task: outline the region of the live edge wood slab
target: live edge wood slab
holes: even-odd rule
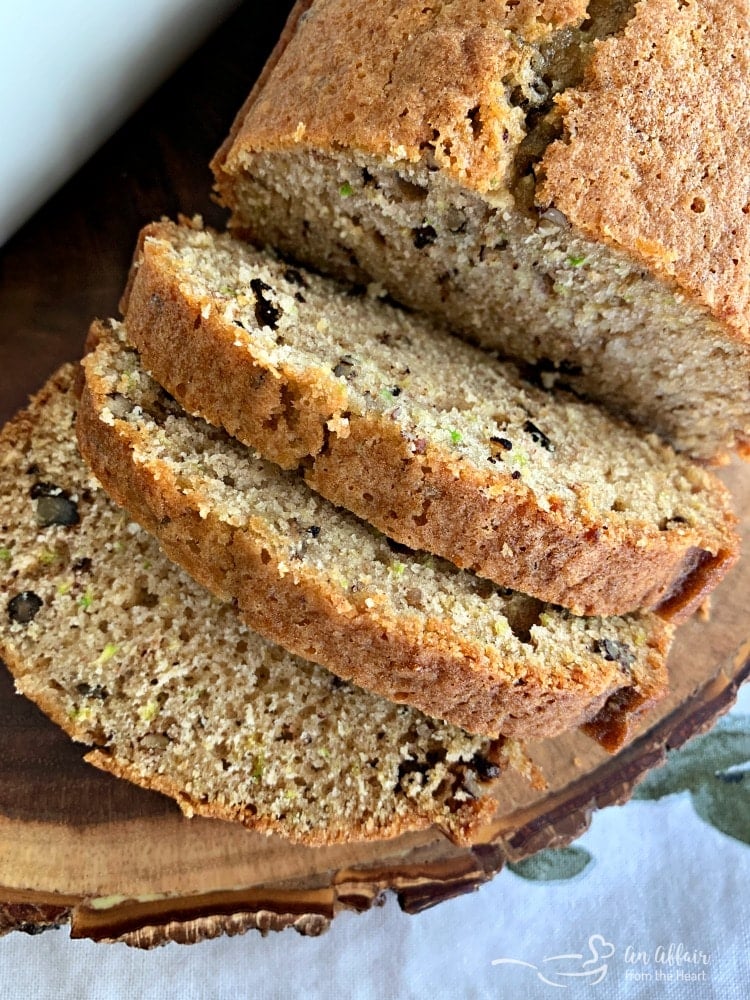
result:
[[[36,931],[69,922],[72,936],[148,947],[170,940],[185,942],[255,928],[264,932],[291,926],[308,935],[320,934],[341,909],[367,910],[392,889],[404,910],[413,913],[488,882],[508,860],[517,860],[545,847],[564,845],[584,831],[593,810],[627,800],[640,777],[663,761],[668,750],[710,726],[732,703],[750,668],[750,636],[745,595],[750,592],[750,559],[747,555],[715,594],[710,621],[694,620],[682,629],[670,660],[672,692],[668,700],[645,720],[640,734],[628,748],[611,758],[580,734],[534,744],[532,754],[549,784],[545,792],[535,791],[515,775],[506,775],[498,792],[498,812],[471,848],[456,848],[438,833],[424,832],[381,843],[312,849],[295,846],[217,821],[183,818],[172,802],[101,773],[82,762],[85,749],[74,745],[32,705],[14,693],[11,678],[0,664],[0,930]],[[224,216],[211,202],[208,160],[221,141],[280,30],[289,5],[246,4],[0,253],[0,420],[5,421],[62,361],[77,357],[91,317],[114,315],[139,226],[163,214],[202,212],[210,223],[220,225]],[[742,521],[745,549],[750,545],[750,466],[726,472]]]

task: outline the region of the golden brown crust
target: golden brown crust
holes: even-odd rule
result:
[[[750,210],[747,187],[750,109],[750,21],[745,0],[686,2],[682,0],[641,0],[628,26],[596,45],[581,86],[558,96],[566,137],[545,150],[538,173],[537,206],[559,208],[571,219],[574,232],[615,249],[652,275],[667,291],[683,297],[718,321],[727,340],[746,344],[750,336]],[[354,18],[350,0],[316,0],[306,18],[296,9],[285,37],[213,165],[219,192],[227,204],[237,207],[233,187],[248,155],[298,146],[333,154],[345,150],[394,163],[423,162],[428,158],[464,187],[488,194],[491,205],[501,204],[512,184],[514,152],[525,134],[523,115],[507,91],[520,66],[519,45],[543,39],[558,28],[579,23],[589,4],[532,3],[494,6],[479,3],[427,5],[391,0],[381,21],[381,5],[360,5]],[[745,430],[737,429],[735,448],[742,455],[750,453]],[[233,220],[239,228],[253,225],[239,215]],[[483,125],[477,136],[470,126],[477,118]],[[263,233],[237,228],[259,239]],[[713,448],[723,454],[725,440]]]
[[[539,204],[556,204],[585,235],[626,252],[723,321],[736,338],[750,338],[750,211],[747,186],[747,152],[750,142],[750,20],[744,0],[685,3],[680,0],[646,0],[622,33],[597,44],[582,86],[558,96],[566,130],[566,141],[554,143],[544,154]],[[307,4],[296,7],[283,38],[213,164],[220,189],[232,182],[223,174],[249,150],[284,149],[301,142],[315,149],[345,148],[395,160],[420,160],[429,144],[440,168],[479,192],[497,188],[497,177],[507,177],[517,143],[523,138],[522,115],[502,95],[502,81],[517,72],[520,57],[513,36],[529,41],[582,20],[587,4],[525,3],[488,13],[486,4],[434,5],[391,0],[387,6],[363,5],[354,17],[349,0],[319,0],[303,18]],[[478,107],[483,126],[478,139],[468,113]]]
[[[271,368],[253,356],[252,345],[236,345],[234,328],[215,307],[205,316],[205,301],[185,288],[169,259],[175,228],[169,222],[149,225],[141,234],[122,307],[127,316],[128,336],[155,377],[189,412],[198,413],[286,469],[304,463],[306,481],[326,498],[350,510],[404,545],[438,554],[495,582],[587,615],[623,614],[640,607],[658,607],[663,616],[677,622],[688,618],[737,559],[737,539],[725,489],[715,481],[715,500],[725,519],[720,542],[702,531],[659,531],[656,525],[617,524],[610,513],[605,526],[594,510],[572,517],[563,511],[541,510],[532,491],[502,471],[489,473],[465,462],[457,468],[454,454],[427,440],[423,454],[416,454],[395,423],[376,411],[360,415],[348,411],[346,391],[337,379],[291,365]],[[330,429],[345,410],[347,414],[346,435]]]
[[[254,424],[254,446],[262,453],[274,451],[274,461],[286,469],[295,468],[306,455],[317,453],[324,446],[326,421],[342,408],[346,393],[331,378],[326,385],[293,371],[272,370],[254,359],[250,351],[238,352],[232,328],[214,313],[204,318],[198,305],[181,293],[176,280],[165,282],[169,266],[166,261],[168,224],[157,223],[145,228],[141,233],[120,310],[133,319],[132,342],[143,354],[146,366],[189,412],[216,413],[223,411],[222,423],[230,433],[239,437],[241,428]]]
[[[288,17],[281,34],[266,62],[250,93],[235,117],[227,137],[215,155],[210,165],[212,170],[220,169],[239,132],[246,116],[296,31],[299,20],[316,0],[297,0]]]
[[[582,615],[614,615],[650,606],[667,620],[677,623],[687,620],[735,563],[739,552],[732,528],[735,519],[728,512],[726,545],[714,554],[664,532],[650,533],[647,545],[641,547],[635,533],[609,531],[582,518],[578,521],[540,509],[530,491],[514,491],[510,485],[497,496],[497,484],[465,467],[458,478],[435,450],[428,448],[423,456],[415,456],[393,427],[382,421],[350,421],[350,434],[345,438],[330,434],[325,453],[315,457],[305,476],[307,483],[330,500],[347,508],[409,546],[442,555],[454,563],[511,588],[569,608]],[[366,505],[360,501],[363,496],[373,497]],[[423,515],[429,498],[429,518]]]
[[[517,40],[535,41],[560,28],[583,21],[587,0],[526,0],[513,4],[488,4],[480,0],[464,0],[460,5],[399,0],[354,6],[346,0],[319,0],[296,7],[267,69],[234,124],[230,139],[219,152],[212,165],[219,176],[251,137],[252,149],[286,148],[302,141],[316,148],[343,147],[401,160],[419,160],[427,147],[434,149],[435,162],[455,177],[483,191],[498,186],[511,170],[515,146],[523,136],[523,113],[508,103],[502,79],[517,72],[524,58]],[[483,124],[480,137],[473,126],[477,112]]]
[[[554,202],[583,233],[625,251],[719,317],[737,338],[750,339],[750,216],[747,151],[750,146],[750,18],[745,0],[706,0],[702,3],[673,0],[652,0],[640,4],[623,34],[600,43],[580,89],[566,92],[558,99],[566,127],[566,139],[549,148],[542,163],[546,179],[538,195],[542,203]]]
[[[191,576],[223,600],[233,600],[250,627],[301,656],[324,665],[346,679],[395,701],[411,704],[433,716],[454,723],[471,732],[524,737],[553,735],[592,719],[604,706],[609,697],[630,686],[617,662],[602,661],[597,677],[571,673],[567,688],[550,687],[549,678],[531,675],[518,687],[499,650],[457,632],[448,621],[404,615],[395,618],[354,595],[344,595],[313,570],[302,570],[295,576],[280,571],[281,556],[258,518],[243,529],[234,529],[209,510],[199,513],[194,502],[179,489],[169,468],[154,469],[134,460],[133,451],[139,437],[137,430],[125,422],[105,423],[100,418],[104,395],[85,359],[87,377],[78,412],[78,433],[82,454],[108,493],[160,542],[167,555],[186,569]],[[666,687],[664,661],[669,643],[669,629],[654,627],[649,643],[646,674],[635,683],[663,694]]]

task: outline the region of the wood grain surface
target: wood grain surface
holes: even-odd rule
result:
[[[0,664],[0,915],[0,931],[14,928],[34,932],[69,921],[72,935],[149,946],[168,940],[193,941],[218,934],[293,926],[307,934],[319,934],[342,908],[365,910],[391,888],[410,913],[480,886],[504,865],[543,847],[565,844],[585,829],[593,809],[627,799],[640,776],[663,760],[666,751],[707,726],[730,705],[750,666],[746,600],[750,587],[750,561],[744,560],[717,592],[710,622],[695,620],[683,628],[670,661],[672,695],[646,719],[635,743],[611,758],[581,733],[535,744],[531,752],[549,783],[545,792],[535,791],[517,775],[506,775],[498,791],[498,812],[471,848],[458,848],[431,830],[376,844],[304,849],[218,821],[184,819],[171,801],[104,775],[82,762],[85,748],[74,746],[35,707],[14,694],[11,678]],[[139,227],[157,216],[199,212],[212,224],[221,225],[224,215],[210,200],[211,177],[207,165],[278,35],[290,3],[275,5],[248,2],[1,251],[0,256],[0,418],[7,419],[62,361],[78,357],[92,317],[114,315]],[[741,514],[745,547],[750,533],[750,468],[727,473]]]

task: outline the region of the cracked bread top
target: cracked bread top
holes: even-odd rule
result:
[[[633,18],[621,35],[607,39],[595,50],[580,88],[564,92],[557,100],[565,128],[563,140],[553,143],[544,155],[538,201],[543,205],[553,202],[585,234],[630,253],[723,321],[739,340],[750,339],[750,11],[744,0],[647,0],[638,4]]]
[[[539,114],[556,104],[565,131],[561,141],[543,141],[533,157],[541,160],[537,205],[559,207],[586,236],[627,252],[708,310],[743,340],[750,336],[750,225],[747,156],[750,140],[750,22],[744,0],[643,0],[639,3],[561,2],[486,3],[481,0],[428,4],[407,0],[353,6],[349,0],[306,0],[294,10],[287,33],[213,164],[220,184],[248,152],[305,145],[322,150],[348,149],[398,162],[427,160],[469,188],[484,193],[495,206],[513,205],[519,153]]]
[[[512,174],[515,151],[527,131],[518,93],[530,96],[536,80],[533,62],[539,55],[539,46],[556,32],[581,23],[586,15],[586,0],[486,4],[483,0],[427,4],[413,0],[394,0],[354,6],[346,0],[307,0],[296,7],[275,67],[265,76],[266,84],[246,106],[247,117],[237,125],[236,144],[224,148],[228,164],[241,153],[246,135],[255,151],[304,143],[323,149],[339,145],[400,160],[418,161],[428,150],[436,165],[481,191],[504,191]],[[294,79],[293,97],[286,87],[287,80]]]
[[[750,455],[750,409],[748,148],[750,73],[748,10],[742,0],[695,2],[684,0],[592,0],[586,5],[527,3],[417,4],[411,0],[356,6],[345,0],[298,3],[280,42],[213,163],[218,193],[232,211],[231,225],[243,236],[273,245],[329,274],[355,281],[379,280],[401,302],[446,320],[460,335],[538,366],[584,395],[704,460],[725,461],[731,449]]]

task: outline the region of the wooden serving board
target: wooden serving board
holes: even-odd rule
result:
[[[0,929],[38,930],[69,921],[72,935],[100,940],[120,939],[145,947],[167,940],[190,941],[249,928],[276,929],[292,925],[306,934],[319,934],[342,908],[368,909],[386,888],[395,890],[403,908],[411,913],[474,888],[491,878],[503,865],[545,847],[564,845],[584,830],[594,809],[626,800],[640,776],[663,760],[667,750],[710,725],[730,704],[750,669],[750,634],[745,607],[750,581],[750,558],[739,565],[715,595],[710,622],[695,620],[683,628],[671,658],[672,695],[646,720],[636,741],[612,758],[581,734],[536,743],[531,752],[549,783],[546,792],[535,791],[517,775],[506,775],[499,789],[497,814],[471,848],[457,848],[432,831],[379,843],[308,849],[251,833],[236,825],[204,819],[185,820],[172,802],[101,773],[82,762],[84,748],[75,746],[32,705],[14,694],[11,678],[0,665],[0,730],[4,736],[0,766]],[[62,361],[78,356],[89,319],[114,314],[136,235],[141,225],[162,214],[202,212],[210,222],[221,224],[223,214],[210,203],[208,162],[279,33],[288,5],[247,4],[0,253],[0,419],[7,419]],[[750,467],[730,470],[727,477],[735,494],[746,544],[750,544]]]
[[[5,737],[0,770],[0,929],[34,929],[69,921],[72,935],[100,940],[121,939],[145,947],[168,940],[188,941],[252,928],[278,929],[291,925],[308,934],[319,934],[341,908],[370,908],[384,889],[395,889],[402,907],[411,913],[477,887],[498,872],[506,860],[518,860],[544,847],[561,846],[585,831],[593,809],[626,801],[640,777],[663,761],[667,750],[708,727],[734,700],[738,687],[750,672],[750,643],[745,596],[750,588],[750,559],[743,560],[715,594],[710,622],[695,620],[682,628],[670,660],[672,689],[669,699],[645,720],[639,737],[613,758],[580,733],[536,743],[530,752],[549,783],[545,792],[535,791],[516,774],[505,775],[499,788],[497,814],[471,848],[458,848],[431,830],[379,843],[307,848],[249,832],[237,825],[211,820],[183,818],[172,802],[92,769],[82,761],[83,749],[72,744],[32,705],[14,694],[8,673],[0,672],[0,726]],[[736,470],[728,477],[744,511],[744,546],[750,545],[750,469]]]

